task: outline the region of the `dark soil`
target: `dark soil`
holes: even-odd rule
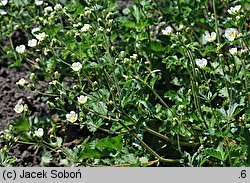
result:
[[[10,65],[9,61],[4,59],[5,60],[0,60],[0,121],[0,132],[7,128],[7,127],[14,119],[18,119],[22,115],[16,113],[13,109],[18,102],[20,102],[23,104],[27,104],[32,116],[37,115],[45,115],[49,113],[49,109],[45,103],[39,101],[38,98],[39,96],[34,93],[30,92],[26,89],[20,89],[16,83],[21,77],[28,81],[28,71],[24,67],[14,68],[9,68],[8,65]],[[16,144],[10,149],[9,153],[17,158],[17,162],[16,166],[40,166],[42,150],[36,151],[33,145]],[[12,35],[14,46],[25,43],[26,38],[21,36],[21,31],[17,31]],[[8,41],[4,40],[2,45],[9,45]],[[0,149],[5,144],[0,144]]]
[[[25,78],[27,81],[27,71],[24,70],[26,69],[10,68],[0,65],[0,117],[0,131],[4,129],[14,118],[16,118],[20,117],[20,114],[15,113],[13,109],[18,102],[22,102],[23,104],[27,104],[30,111],[31,111],[32,115],[38,114],[42,114],[47,113],[48,107],[47,109],[46,104],[42,103],[41,103],[37,100],[38,96],[35,94],[31,92],[29,92],[25,89],[21,89],[17,86],[16,82],[21,78]]]
[[[29,166],[39,166],[41,161],[42,151],[38,149],[37,153],[34,145],[29,145],[21,144],[23,145],[17,144],[10,149],[10,154],[14,155],[17,159],[17,164],[16,166],[26,167]]]
[[[29,75],[28,71],[24,68],[9,68],[7,61],[0,63],[0,132],[6,129],[11,122],[15,119],[18,119],[22,115],[16,113],[13,109],[18,102],[20,102],[23,104],[27,104],[32,116],[47,116],[48,114],[52,115],[53,113],[44,102],[41,102],[38,95],[25,89],[20,89],[16,83],[20,78],[24,78],[25,80],[29,81],[28,75]],[[41,166],[42,155],[45,149],[41,147],[38,148],[33,145],[22,144],[18,143],[11,147],[8,154],[15,156],[17,159],[15,166]],[[74,126],[66,126],[62,129],[62,133],[58,134],[63,140],[64,144],[74,145],[74,141],[78,139],[80,135],[86,138],[89,134],[87,129],[79,129]],[[48,166],[59,166],[59,162],[53,159]],[[0,143],[0,149],[5,145]],[[44,88],[39,88],[39,90],[44,90]]]
[[[27,79],[27,72],[25,69],[15,68],[9,68],[5,65],[1,64],[0,67],[0,131],[4,130],[14,119],[18,119],[21,115],[16,113],[13,109],[15,105],[16,105],[18,101],[22,102],[23,104],[27,104],[30,111],[32,115],[43,115],[48,114],[49,110],[46,104],[40,102],[37,95],[31,92],[29,92],[25,89],[21,89],[17,86],[16,82],[21,78]],[[36,152],[33,145],[17,144],[10,149],[10,154],[14,155],[17,159],[17,166],[40,166],[42,152],[41,150]],[[0,143],[0,147],[2,146]]]

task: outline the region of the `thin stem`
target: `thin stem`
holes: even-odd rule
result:
[[[213,106],[212,107],[211,98],[210,98],[206,101],[208,102],[210,107],[212,111],[212,113],[215,118],[217,124],[220,131],[221,133],[222,131],[220,125],[219,120],[216,114],[215,115],[215,110]],[[202,70],[202,74],[205,79],[206,83],[208,87],[209,92],[212,94],[210,85],[206,76],[204,72]]]
[[[182,12],[182,8],[180,0],[177,0],[177,4],[179,13],[181,16]]]
[[[213,7],[215,22],[215,28],[217,40],[220,46],[220,44],[219,29],[218,28],[218,20],[216,8],[215,0],[213,0]]]
[[[11,47],[14,53],[15,58],[17,61],[17,56],[15,50],[11,36],[9,36],[9,40],[11,45]]]
[[[153,155],[158,159],[159,159],[159,161],[167,163],[179,163],[183,160],[181,159],[169,159],[163,158],[160,156],[143,141],[134,133],[131,134],[142,144],[145,149],[146,149]]]
[[[34,91],[34,92],[39,94],[53,97],[58,97],[59,95],[52,94],[46,93],[41,92],[37,90]]]
[[[178,141],[171,139],[170,138],[155,131],[147,127],[143,128],[148,132],[168,142],[171,142],[173,144],[178,144]],[[196,147],[200,145],[200,143],[196,142],[191,143],[187,142],[183,142],[179,141],[179,143],[181,146],[192,147]]]
[[[249,84],[247,75],[246,70],[247,69],[246,66],[245,58],[243,58],[242,63],[243,73],[245,80],[245,86],[246,96],[247,98],[245,110],[246,110],[245,121],[246,122],[248,122],[248,112],[247,112],[249,109],[249,104],[248,95],[249,93],[248,82]],[[245,44],[249,52],[249,48],[244,39],[243,41]],[[243,50],[243,44],[241,41],[242,48]]]
[[[114,121],[119,123],[120,124],[126,129],[131,132],[134,137],[135,138],[141,143],[143,147],[147,150],[154,156],[158,159],[160,160],[158,161],[169,163],[181,163],[179,162],[183,159],[169,159],[163,158],[160,156],[152,149],[142,140],[134,133],[132,132],[133,130],[131,129],[126,125],[119,119],[113,119],[113,118],[102,115],[99,114],[92,110],[85,107],[85,109],[86,109],[91,112],[105,119]]]
[[[27,142],[18,140],[17,142],[23,144],[32,145],[36,145],[36,143],[32,142]]]
[[[231,157],[229,148],[230,144],[229,146],[229,141],[227,137],[226,140],[226,150],[228,154],[229,164],[231,168],[232,166],[232,164]]]
[[[185,46],[183,47],[186,49],[187,55],[190,61],[191,61],[192,67],[193,72],[191,74],[191,72],[188,68],[187,66],[187,69],[190,75],[191,79],[192,83],[191,81],[192,91],[193,95],[196,109],[198,109],[200,116],[203,121],[203,123],[205,127],[205,128],[209,129],[209,127],[206,122],[206,120],[205,120],[203,115],[202,112],[199,99],[198,96],[198,89],[199,91],[196,80],[197,76],[194,60],[191,54],[189,49]]]
[[[148,87],[153,93],[156,97],[163,105],[165,107],[173,114],[177,117],[179,117],[179,115],[172,110],[165,102],[154,89],[155,88],[150,87],[148,83],[147,83],[138,76],[134,76],[134,78],[140,81]]]
[[[152,57],[151,42],[152,42],[151,39],[150,31],[149,26],[146,26],[146,30],[147,34],[149,47],[148,46],[149,50],[149,58],[151,58],[147,61],[149,61],[150,69],[151,70],[152,69],[152,65],[151,60],[152,62]],[[142,7],[142,5],[141,5],[139,0],[138,1],[139,9],[141,10],[145,18],[147,19],[147,16],[145,12]]]
[[[79,83],[81,87],[82,86],[80,74],[80,72],[78,72]]]
[[[177,134],[177,146],[179,151],[182,156],[183,156],[183,153],[181,149],[179,137],[179,134]]]
[[[90,165],[88,166],[95,167],[127,167],[134,166],[134,164],[118,164],[116,165],[109,166],[107,165]],[[157,160],[150,161],[141,163],[143,165],[148,165],[146,166],[152,165],[159,162],[158,158]]]

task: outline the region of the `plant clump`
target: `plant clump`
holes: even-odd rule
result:
[[[191,1],[187,0],[165,1],[142,0],[127,2],[102,0],[26,1],[1,0],[0,5],[0,24],[1,34],[0,61],[7,62],[10,68],[26,68],[28,77],[20,77],[16,84],[20,90],[26,90],[36,94],[37,102],[45,103],[50,109],[48,114],[35,114],[28,100],[18,100],[13,105],[13,110],[18,116],[0,134],[0,166],[15,166],[23,160],[10,153],[13,148],[27,143],[34,151],[35,156],[41,156],[39,166],[59,165],[64,166],[190,166],[250,166],[250,160],[250,105],[250,100],[249,23],[249,4],[248,0],[232,1]],[[18,38],[14,39],[17,33]]]

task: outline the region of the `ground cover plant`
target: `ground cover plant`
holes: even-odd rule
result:
[[[250,142],[249,103],[250,98],[249,83],[250,71],[249,52],[249,14],[250,4],[249,0],[155,0],[119,1],[97,0],[60,0],[56,1],[0,0],[0,66],[22,73],[13,83],[20,88],[8,102],[1,96],[1,106],[11,106],[12,113],[16,113],[9,124],[1,130],[0,143],[0,166],[131,166],[250,166]],[[6,87],[0,90],[7,94]],[[2,123],[7,119],[0,118]]]

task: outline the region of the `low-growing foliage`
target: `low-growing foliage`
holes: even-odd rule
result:
[[[21,78],[17,83],[20,89],[35,92],[41,102],[45,102],[51,108],[50,113],[44,116],[34,115],[26,103],[18,101],[13,106],[13,110],[20,114],[1,135],[0,166],[14,165],[16,158],[5,153],[15,144],[32,144],[43,153],[40,166],[49,166],[52,161],[56,162],[61,166],[223,166],[248,166],[250,162],[249,99],[250,101],[249,82],[250,73],[249,50],[249,0],[233,1],[199,0],[166,0],[162,1],[150,0],[130,1],[123,6],[124,2],[101,0],[78,0],[42,1],[10,0],[0,2],[0,24],[1,32],[0,39],[3,43],[0,51],[2,61],[9,61],[9,67],[27,67],[29,72],[28,78]],[[16,33],[20,35],[20,40],[12,40]]]

